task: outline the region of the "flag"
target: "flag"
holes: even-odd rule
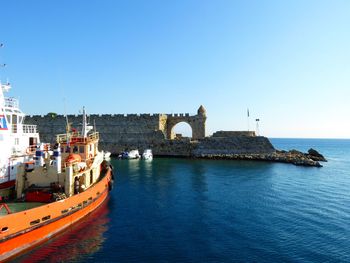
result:
[[[4,115],[0,115],[0,130],[8,130],[6,119]]]
[[[249,109],[247,109],[247,117],[249,117]]]

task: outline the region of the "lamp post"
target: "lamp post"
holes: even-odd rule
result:
[[[259,131],[259,123],[260,119],[256,119],[256,135],[259,136],[260,136]]]

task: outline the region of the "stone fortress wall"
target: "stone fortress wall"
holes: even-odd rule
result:
[[[144,149],[151,148],[155,156],[173,156],[196,157],[211,154],[235,154],[258,153],[270,153],[275,151],[274,147],[266,137],[256,136],[254,132],[236,131],[219,131],[215,133],[211,137],[207,137],[205,133],[206,112],[203,106],[200,106],[196,115],[182,114],[104,114],[100,115],[92,114],[88,116],[89,125],[93,125],[100,134],[100,149],[106,150],[116,154],[124,150],[140,149],[141,154]],[[37,125],[40,133],[41,141],[46,142],[55,143],[55,134],[65,133],[66,125],[66,117],[62,115],[49,114],[44,116],[36,115],[26,117],[25,123]],[[177,137],[173,130],[176,125],[181,122],[186,122],[192,127],[192,138],[181,137]],[[72,127],[79,129],[82,119],[82,115],[68,115],[68,122],[72,123]]]

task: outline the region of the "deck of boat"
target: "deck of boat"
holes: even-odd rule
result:
[[[43,205],[45,205],[45,203],[31,202],[8,202],[10,203],[5,203],[9,208],[12,214],[13,213],[14,213],[22,211],[36,207]],[[0,216],[3,216],[8,214],[4,206],[2,208],[0,211]],[[1,204],[0,202],[0,208],[1,206],[2,202]]]

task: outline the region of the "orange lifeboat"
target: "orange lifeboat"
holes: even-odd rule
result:
[[[78,154],[71,153],[71,155],[70,153],[66,159],[66,162],[69,163],[81,162],[81,156]]]

